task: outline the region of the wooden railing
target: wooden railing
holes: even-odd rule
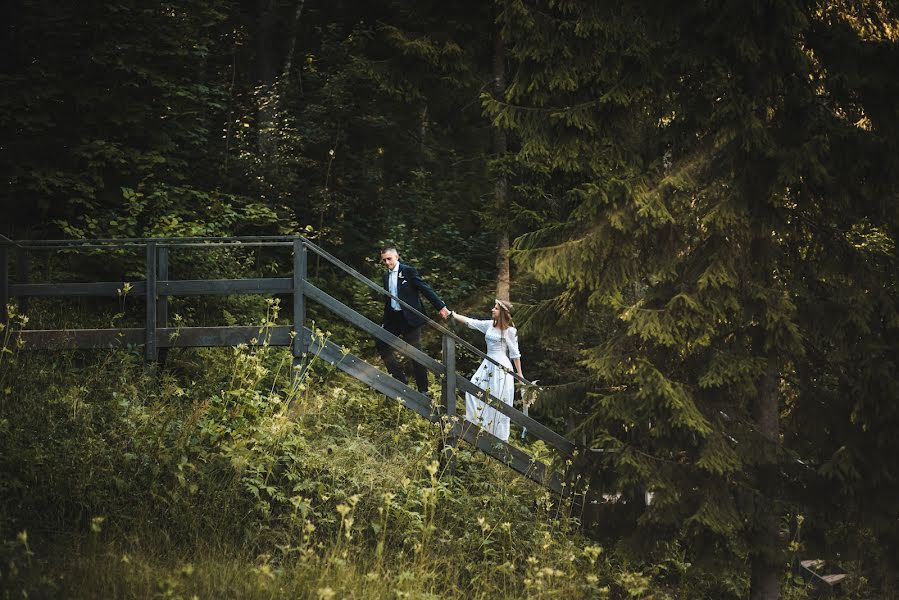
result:
[[[145,326],[141,328],[46,330],[24,330],[19,333],[27,349],[108,348],[142,345],[148,365],[157,362],[161,350],[173,347],[213,347],[258,342],[259,326],[198,327],[169,327],[168,300],[170,296],[244,294],[293,295],[293,323],[289,326],[274,326],[265,339],[269,345],[291,347],[294,377],[302,373],[305,357],[316,355],[431,421],[443,423],[448,429],[448,448],[453,448],[460,439],[560,495],[576,494],[571,475],[591,452],[471,383],[456,372],[456,352],[460,346],[477,357],[498,363],[439,323],[433,321],[304,237],[269,236],[232,238],[177,238],[23,241],[0,238],[0,320],[7,321],[6,305],[13,299],[24,301],[30,297],[115,297],[127,282],[31,283],[27,281],[28,253],[55,249],[144,248],[145,279],[129,282],[128,295],[145,297]],[[407,309],[425,318],[427,324],[442,336],[441,361],[414,347],[314,285],[306,275],[310,252],[382,295],[390,296]],[[316,303],[434,373],[442,382],[441,402],[436,411],[429,398],[305,327],[307,300]],[[192,248],[208,249],[227,247],[291,247],[293,255],[292,277],[237,279],[189,280],[169,279],[169,253],[177,249]],[[457,408],[457,396],[466,393],[476,395],[534,438],[540,439],[557,452],[552,466],[539,461],[517,447],[499,439],[465,419]],[[18,255],[18,281],[11,282],[9,266],[13,250]],[[510,371],[520,385],[530,383]]]

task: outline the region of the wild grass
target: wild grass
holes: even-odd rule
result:
[[[276,302],[260,325],[260,345],[223,350],[173,350],[165,370],[145,371],[139,351],[43,353],[24,350],[10,331],[25,325],[20,314],[3,333],[4,350],[0,355],[0,588],[3,598],[542,598],[678,598],[682,584],[670,574],[686,571],[690,565],[633,565],[582,535],[569,507],[497,462],[461,446],[453,473],[437,460],[442,430],[312,357],[302,382],[291,382],[289,353],[265,344],[265,330],[276,318]]]

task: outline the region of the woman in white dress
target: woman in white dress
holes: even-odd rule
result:
[[[517,332],[511,317],[509,304],[497,299],[491,312],[493,320],[476,320],[451,311],[451,317],[485,334],[487,356],[503,367],[485,359],[480,365],[471,379],[473,383],[509,405],[513,403],[514,393],[513,362],[515,371],[519,376],[523,377]],[[508,441],[510,430],[510,419],[474,396],[466,392],[466,419],[504,441]]]

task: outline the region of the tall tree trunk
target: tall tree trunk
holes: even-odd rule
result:
[[[780,437],[779,404],[780,358],[770,332],[762,325],[769,321],[769,311],[777,310],[763,297],[755,301],[754,314],[756,324],[751,333],[753,355],[765,358],[765,370],[756,382],[756,393],[751,406],[751,416],[760,439],[759,457],[754,474],[759,497],[751,520],[750,543],[750,600],[778,600],[784,565],[784,541],[780,534],[780,514],[779,500],[781,496],[779,459],[781,447]],[[754,261],[751,271],[753,281],[764,290],[775,290],[779,287],[774,274],[774,265],[778,265],[779,251],[770,234],[775,217],[768,209],[766,202],[758,201],[751,207],[753,240],[750,245],[750,255]],[[746,194],[751,198],[767,198],[763,178],[757,177]],[[761,165],[751,165],[752,170],[763,173]]]
[[[283,95],[289,93],[289,81],[295,58],[299,25],[306,0],[298,0],[289,31],[289,40],[282,61],[274,41],[278,39],[280,34],[278,28],[279,22],[277,1],[273,0],[258,0],[259,18],[259,37],[257,41],[258,69],[260,88],[257,117],[258,135],[257,149],[273,181],[281,178],[276,121]]]
[[[276,94],[274,88],[278,72],[276,50],[274,42],[277,37],[276,33],[277,21],[277,3],[273,0],[258,0],[258,29],[256,67],[259,84],[257,116],[257,150],[262,161],[268,163],[277,144],[274,140],[273,130]]]
[[[494,200],[497,222],[497,251],[496,258],[497,272],[496,297],[507,302],[510,297],[510,273],[509,250],[510,243],[507,222],[507,214],[509,210],[508,189],[508,181],[502,166],[496,171],[496,177],[494,189]],[[506,86],[505,48],[501,33],[497,30],[495,40],[493,58],[493,87],[492,91],[495,98],[501,99],[504,95]],[[495,127],[493,131],[493,144],[494,160],[501,160],[507,152],[507,141],[505,132],[500,127]]]
[[[779,600],[780,582],[783,569],[782,561],[780,560],[782,543],[779,525],[779,516],[776,503],[778,470],[777,460],[779,445],[779,417],[778,376],[775,366],[774,357],[769,357],[769,370],[759,381],[757,385],[758,390],[753,407],[753,415],[758,431],[765,439],[764,461],[759,465],[757,473],[759,490],[763,496],[758,503],[753,540],[755,549],[751,557],[750,590],[750,600]]]
[[[429,118],[427,105],[422,107],[420,112],[419,131],[419,152],[422,163],[428,154],[427,149],[427,142]]]
[[[299,0],[294,14],[293,25],[291,31],[290,40],[284,63],[282,70],[282,78],[286,87],[286,83],[289,79],[291,70],[295,56],[298,33],[301,18],[305,2],[305,0]]]

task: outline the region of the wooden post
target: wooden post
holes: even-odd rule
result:
[[[169,246],[162,245],[157,247],[158,273],[158,277],[159,281],[169,281]],[[156,306],[157,316],[157,323],[160,328],[166,328],[169,326],[168,311],[168,295],[160,295],[157,300]],[[159,361],[161,368],[164,368],[169,350],[167,346],[158,349]]]
[[[452,473],[455,467],[455,453],[461,428],[461,423],[457,421],[458,417],[456,404],[457,388],[457,381],[455,347],[455,339],[445,333],[442,338],[443,344],[443,360],[446,371],[444,382],[443,391],[446,414],[450,428],[447,435],[441,459],[445,461],[447,471]]]
[[[294,383],[300,377],[308,364],[305,355],[308,349],[308,342],[304,337],[303,333],[305,318],[305,283],[307,276],[307,249],[302,238],[296,237],[293,241],[294,266],[293,271],[293,315],[295,335],[292,344],[292,363],[291,378]]]
[[[149,366],[157,362],[158,358],[157,331],[157,247],[155,242],[148,242],[146,248],[146,320],[145,343],[145,364]]]
[[[17,254],[17,267],[19,283],[26,284],[30,282],[30,257],[26,248],[19,248]],[[28,298],[25,296],[20,296],[18,302],[18,308],[20,315],[28,312]]]
[[[159,246],[157,251],[158,261],[158,281],[168,281],[169,277],[169,248],[166,246]],[[160,327],[168,327],[168,295],[160,295],[157,301],[157,320]]]
[[[7,324],[9,319],[7,311],[7,306],[9,302],[9,279],[8,256],[8,246],[0,244],[0,324]]]
[[[526,427],[522,427],[521,435],[520,436],[521,440],[525,440],[527,435],[527,429]],[[529,416],[529,406],[525,403],[522,408],[522,411],[525,416]],[[523,398],[523,393],[522,396]]]

